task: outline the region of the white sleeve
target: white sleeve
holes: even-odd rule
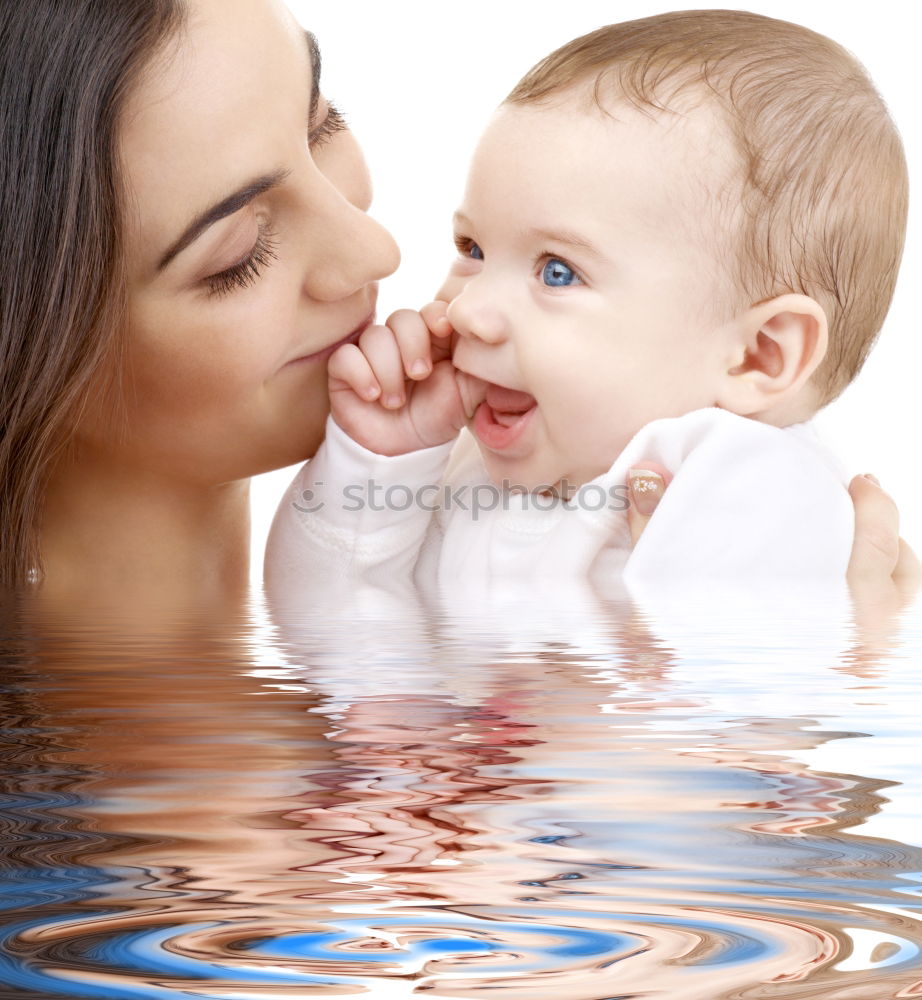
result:
[[[270,530],[265,554],[264,579],[269,597],[293,593],[314,595],[339,585],[360,582],[387,585],[390,581],[409,580],[434,511],[438,508],[440,482],[454,442],[399,456],[381,456],[354,442],[330,417],[327,421],[325,438],[315,457],[302,466],[280,502]]]
[[[844,581],[854,532],[854,509],[846,487],[818,448],[783,430],[714,408],[648,424],[630,443],[627,457],[637,463],[644,457],[660,462],[675,475],[625,566],[624,579],[629,585],[682,579],[735,581],[744,587],[757,581]]]

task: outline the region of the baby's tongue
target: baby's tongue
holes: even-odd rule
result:
[[[525,392],[508,388],[494,384],[488,384],[486,391],[485,401],[492,411],[496,422],[508,426],[537,404],[533,396]]]

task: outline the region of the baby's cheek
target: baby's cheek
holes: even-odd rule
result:
[[[461,293],[469,280],[479,269],[479,262],[467,258],[457,260],[452,264],[444,281],[434,296],[434,300],[450,302]]]

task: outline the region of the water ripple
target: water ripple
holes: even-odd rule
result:
[[[287,994],[292,987],[339,995],[358,995],[370,989],[375,997],[387,982],[405,981],[408,991],[454,996],[488,988],[513,996],[526,987],[582,998],[615,996],[714,997],[743,984],[756,967],[763,982],[795,984],[823,966],[841,972],[918,970],[919,945],[896,935],[860,928],[843,928],[839,935],[821,930],[817,924],[777,913],[721,911],[701,905],[669,908],[665,905],[600,915],[596,899],[592,909],[579,910],[536,906],[511,914],[484,907],[392,907],[375,915],[342,913],[295,926],[267,926],[270,921],[245,918],[197,920],[191,910],[181,925],[158,924],[155,914],[116,915],[100,913],[75,919],[9,925],[4,929],[2,979],[12,987],[46,997],[257,997]],[[655,976],[656,992],[650,992],[650,976]]]
[[[0,866],[0,997],[253,1000],[272,996],[473,997],[491,989],[509,1000],[896,1000],[922,997],[922,857],[916,771],[892,750],[919,751],[917,663],[922,643],[876,659],[828,647],[836,628],[777,632],[781,642],[689,629],[596,610],[588,621],[514,620],[510,635],[485,618],[446,636],[446,620],[310,622],[257,653],[255,636],[197,635],[192,621],[174,648],[134,634],[105,645],[86,623],[66,623],[44,644],[38,631],[6,664]]]

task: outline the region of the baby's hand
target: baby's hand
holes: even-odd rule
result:
[[[337,424],[361,445],[380,455],[399,455],[451,441],[473,415],[484,394],[485,384],[455,369],[451,360],[453,331],[446,317],[447,304],[433,301],[420,311],[400,310],[389,316],[386,325],[369,326],[355,344],[342,345],[330,358],[328,372],[332,415]]]

